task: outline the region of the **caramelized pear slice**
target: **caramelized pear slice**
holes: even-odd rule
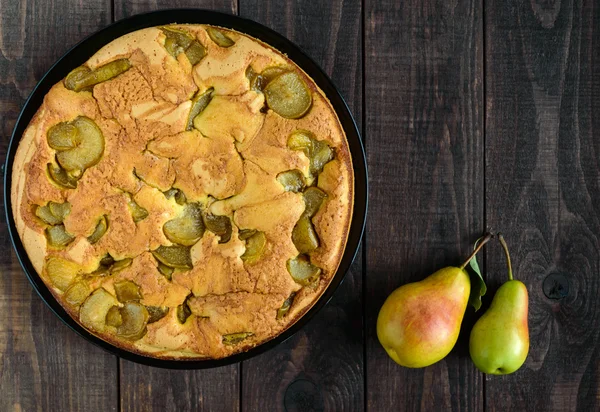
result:
[[[45,223],[51,225],[57,225],[62,223],[62,219],[55,216],[51,211],[48,205],[43,206],[37,206],[35,210],[35,215],[39,218]]]
[[[138,303],[128,302],[120,310],[122,320],[122,324],[117,329],[117,335],[125,339],[133,341],[141,339],[145,334],[147,330],[146,328],[149,318],[149,314],[145,306]]]
[[[131,68],[132,66],[129,60],[124,58],[107,63],[97,68],[93,72],[94,85],[111,79],[123,73]]]
[[[166,37],[164,46],[168,53],[176,58],[181,52],[185,53],[192,66],[196,64],[207,54],[205,48],[188,33],[182,30],[170,27],[162,27],[161,29]]]
[[[164,192],[165,198],[170,199],[174,197],[177,204],[182,205],[186,204],[187,200],[187,199],[184,193],[180,189],[174,188],[172,188]]]
[[[296,293],[297,292],[292,292],[288,298],[284,301],[281,307],[277,310],[277,314],[276,319],[279,320],[286,316],[290,309],[293,303]]]
[[[149,316],[148,323],[153,323],[161,319],[167,315],[169,311],[169,307],[163,306],[146,306],[147,312],[148,310]]]
[[[306,184],[305,182],[304,175],[298,170],[290,170],[279,173],[276,178],[279,183],[283,186],[286,191],[299,192],[303,190]]]
[[[262,91],[262,77],[253,69],[251,65],[249,65],[246,70],[245,74],[247,79],[249,83],[250,90],[258,91]]]
[[[68,150],[76,147],[79,143],[79,139],[78,132],[75,126],[69,123],[61,122],[48,129],[47,136],[47,141],[50,147],[53,149],[61,151]]]
[[[228,216],[224,216],[207,214],[203,215],[203,219],[206,229],[207,229],[220,237],[219,243],[226,243],[230,240],[232,231],[232,226],[231,221]]]
[[[70,175],[62,168],[58,166],[48,163],[47,168],[47,172],[50,180],[60,187],[68,189],[73,189],[77,188],[78,179],[74,176]]]
[[[135,223],[137,223],[144,219],[149,215],[148,211],[144,208],[138,205],[133,198],[130,198],[128,205],[130,212]]]
[[[142,299],[142,296],[138,285],[133,282],[129,280],[125,280],[114,283],[115,294],[117,298],[120,302],[124,303],[132,301],[138,301]]]
[[[114,263],[115,262],[111,255],[107,254],[106,256],[101,259],[99,265],[97,269],[90,274],[93,276],[104,276],[108,274],[109,274],[111,267]]]
[[[105,142],[102,132],[94,121],[84,116],[79,116],[70,123],[77,129],[78,135],[78,139],[77,146],[68,150],[60,151],[56,154],[56,158],[61,167],[70,172],[79,173],[83,170],[96,164],[100,161],[104,152],[104,146]]]
[[[193,41],[193,37],[188,33],[182,30],[172,27],[165,26],[161,28],[166,37],[165,43],[165,47],[170,54],[175,57],[189,47]]]
[[[191,43],[193,39],[189,34],[183,31],[174,28],[166,27],[161,28],[166,37],[164,46],[168,53],[175,57],[186,49]]]
[[[52,214],[56,217],[61,220],[61,222],[70,214],[71,210],[71,206],[69,202],[60,203],[52,202],[52,201],[48,203],[48,206]]]
[[[64,298],[66,302],[73,306],[78,306],[82,304],[89,295],[90,295],[91,291],[88,284],[85,281],[81,280],[74,283],[65,291]]]
[[[80,321],[83,325],[98,332],[103,332],[106,327],[106,316],[111,307],[119,304],[116,298],[103,288],[99,288],[92,293],[83,303],[81,306],[79,315]]]
[[[310,285],[312,283],[317,280],[321,273],[321,269],[311,264],[307,256],[303,255],[300,255],[295,258],[289,259],[286,264],[288,271],[294,280],[296,282],[304,286]]]
[[[120,308],[119,306],[112,306],[108,311],[106,315],[105,320],[106,325],[111,326],[116,328],[122,325],[123,321]]]
[[[66,291],[69,286],[80,272],[81,268],[77,263],[57,257],[52,257],[47,260],[46,265],[46,273],[52,284],[61,291]]]
[[[264,84],[267,84],[279,76],[290,71],[289,69],[279,66],[271,66],[273,67],[269,67],[265,68],[261,74]]]
[[[214,88],[211,87],[202,93],[197,93],[192,100],[192,106],[188,117],[186,129],[188,131],[193,129],[194,122],[194,118],[202,112],[208,105],[212,99],[213,95]]]
[[[239,231],[238,236],[240,240],[246,240],[253,236],[253,235],[258,232],[254,229],[244,229]]]
[[[131,258],[124,258],[124,259],[117,261],[114,262],[111,267],[110,270],[111,273],[116,273],[128,267],[132,264],[133,259]]]
[[[167,280],[171,281],[172,279],[172,275],[175,269],[164,264],[159,261],[157,266],[159,271]]]
[[[90,88],[83,87],[79,88],[79,86],[83,84],[90,75],[91,69],[85,66],[79,66],[70,72],[65,79],[64,84],[65,88],[69,90],[79,91],[83,90],[87,90]]]
[[[178,321],[182,324],[184,324],[188,318],[192,313],[187,302],[187,297],[186,299],[182,304],[177,307],[177,317]]]
[[[246,76],[249,82],[250,89],[256,91],[262,92],[267,84],[278,76],[284,73],[289,72],[289,70],[283,67],[275,66],[264,69],[262,73],[258,74],[251,66],[248,66],[246,70]]]
[[[169,267],[183,269],[192,269],[193,267],[189,247],[178,245],[174,245],[170,246],[161,246],[151,252],[158,261]]]
[[[100,239],[106,232],[108,228],[108,220],[106,215],[103,215],[100,219],[96,226],[96,227],[93,233],[87,238],[90,244],[94,244],[98,242]]]
[[[74,241],[75,237],[68,233],[65,229],[64,225],[60,224],[61,225],[52,226],[45,229],[45,234],[49,245],[55,248],[60,249],[64,248],[69,244]]]
[[[294,227],[292,233],[292,240],[299,253],[307,254],[318,248],[319,244],[318,238],[313,225],[310,219],[307,215],[302,215]]]
[[[299,151],[303,151],[306,156],[310,158],[313,151],[313,143],[314,139],[311,133],[307,131],[303,130],[296,130],[290,134],[287,143],[287,147],[293,150]]]
[[[99,266],[91,275],[96,276],[107,276],[105,275],[116,273],[124,269],[132,264],[133,259],[129,258],[125,258],[116,262],[108,253],[104,258],[101,259]]]
[[[223,344],[228,345],[234,345],[241,342],[247,338],[254,335],[254,333],[250,332],[236,332],[238,333],[234,333],[223,335],[222,340]]]
[[[300,75],[294,72],[288,72],[278,76],[266,85],[264,92],[267,104],[271,109],[284,118],[295,119],[302,117],[310,108],[312,104],[312,96],[308,87]]]
[[[185,53],[189,61],[192,66],[197,64],[204,58],[206,54],[206,50],[202,44],[195,40],[193,40],[189,46],[185,51]]]
[[[241,259],[248,264],[252,264],[256,262],[260,257],[263,253],[267,242],[264,232],[258,231],[246,240],[246,249],[243,255],[241,255]]]
[[[217,45],[221,47],[226,48],[233,46],[235,42],[221,31],[215,28],[211,27],[207,27],[206,30],[209,36]]]
[[[78,92],[113,78],[123,73],[132,67],[128,59],[119,59],[99,67],[92,71],[89,69],[76,68],[65,78],[65,88]]]
[[[313,148],[310,160],[310,171],[313,176],[317,176],[322,170],[325,164],[333,159],[333,151],[326,143],[322,141],[314,140],[313,144]]]
[[[312,218],[317,213],[323,202],[327,196],[325,192],[320,189],[316,187],[310,187],[304,191],[303,196],[305,204],[305,209],[304,214]]]
[[[190,204],[185,207],[183,215],[179,217],[166,222],[163,227],[163,231],[165,235],[171,242],[187,246],[191,246],[198,242],[203,235],[205,230],[200,207],[198,204]]]

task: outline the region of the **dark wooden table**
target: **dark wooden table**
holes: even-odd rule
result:
[[[600,4],[594,0],[385,0],[342,0],[285,2],[281,0],[10,0],[0,2],[0,96],[1,158],[3,162],[14,122],[28,94],[49,66],[75,42],[116,20],[145,11],[169,7],[198,7],[215,9],[253,19],[275,29],[297,43],[327,71],[346,98],[360,126],[367,149],[370,180],[370,208],[366,236],[361,252],[333,300],[301,332],[275,349],[244,363],[212,370],[171,372],[121,360],[78,337],[54,316],[31,289],[12,251],[4,220],[1,224],[0,241],[5,252],[0,255],[0,411],[143,411],[192,410],[227,411],[482,410],[600,410]],[[441,267],[459,262],[485,227],[503,231],[513,251],[516,276],[529,286],[531,349],[525,366],[511,377],[487,377],[477,371],[468,357],[468,331],[477,316],[469,309],[459,343],[445,360],[424,370],[401,369],[388,358],[375,337],[375,322],[379,307],[390,292],[405,282],[418,280]],[[504,258],[497,247],[487,250],[483,264],[492,293],[505,278]]]

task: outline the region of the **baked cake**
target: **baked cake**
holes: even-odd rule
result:
[[[221,358],[253,347],[275,337],[299,319],[318,299],[334,276],[344,251],[353,209],[354,184],[351,158],[343,129],[331,104],[311,78],[281,52],[243,33],[207,25],[170,25],[139,30],[112,41],[51,88],[20,141],[13,168],[11,192],[16,228],[34,268],[67,312],[91,333],[114,345],[146,356],[175,359]]]

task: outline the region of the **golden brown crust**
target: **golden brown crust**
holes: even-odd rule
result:
[[[86,63],[91,70],[120,58],[128,58],[133,67],[117,77],[94,86],[92,91],[68,91],[62,82],[52,88],[21,139],[13,166],[11,197],[17,230],[33,265],[58,301],[79,322],[79,307],[67,304],[63,292],[51,282],[43,265],[47,256],[58,256],[77,263],[83,280],[94,290],[101,287],[114,296],[116,282],[130,280],[140,287],[143,305],[169,307],[168,315],[148,325],[146,335],[134,342],[118,337],[113,327],[89,331],[111,344],[143,355],[167,359],[222,358],[261,344],[293,325],[321,296],[338,268],[346,243],[353,210],[354,184],[352,161],[344,132],[328,99],[307,75],[284,55],[264,43],[233,31],[225,31],[236,43],[228,49],[215,45],[202,25],[171,26],[192,34],[206,49],[207,55],[193,67],[183,52],[175,59],[164,49],[165,33],[159,28],[144,29],[124,36],[103,47]],[[293,227],[305,208],[301,193],[285,192],[275,176],[282,171],[297,169],[309,176],[309,161],[303,152],[287,148],[288,135],[297,130],[307,130],[334,149],[335,159],[325,165],[315,184],[329,195],[313,220],[321,246],[311,254],[311,261],[323,270],[318,282],[305,287],[293,281],[286,268],[287,260],[299,254],[291,238]],[[159,271],[157,261],[149,251],[171,243],[162,231],[163,225],[183,212],[183,207],[161,193],[173,187],[183,190],[189,202],[200,202],[208,213],[229,216],[234,225],[231,240],[220,244],[218,236],[209,231],[191,248],[192,270],[177,270],[168,281]],[[79,115],[92,119],[102,132],[106,144],[101,161],[84,171],[75,189],[62,189],[49,181],[45,165],[54,162],[55,151],[47,145],[47,130],[56,123],[72,121]],[[296,120],[285,119],[271,110],[264,111],[264,94],[251,90],[245,73],[249,65],[258,73],[271,66],[282,66],[301,74],[311,91],[313,103],[307,114]],[[47,226],[35,214],[35,207],[51,202],[70,202],[72,211],[64,220],[65,230],[77,238],[65,248],[57,251],[48,245],[44,232]],[[241,260],[246,244],[237,237],[242,228],[263,231],[267,242],[260,259],[251,263]],[[214,99],[194,122],[194,129],[186,131],[192,96],[213,87]],[[110,276],[90,276],[107,252],[116,260],[132,258],[132,265]],[[108,230],[94,245],[87,240],[103,215],[109,218]],[[135,223],[128,205],[133,200],[148,211],[148,217]],[[192,314],[183,325],[177,319],[177,306],[187,302]],[[277,319],[277,311],[291,294],[296,294],[287,316]],[[251,332],[243,341],[231,345],[224,342],[223,335]]]

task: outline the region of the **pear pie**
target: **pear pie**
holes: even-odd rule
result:
[[[332,105],[310,77],[281,52],[243,33],[207,25],[170,25],[139,30],[112,41],[51,88],[20,141],[13,168],[11,192],[16,228],[34,268],[66,311],[89,332],[118,347],[151,357],[175,359],[221,358],[250,349],[280,334],[298,320],[319,298],[335,274],[344,251],[353,210],[354,191],[353,168],[346,138]]]

